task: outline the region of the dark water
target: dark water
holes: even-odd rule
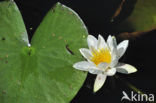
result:
[[[125,81],[127,81],[134,85],[141,90],[146,93],[151,93],[156,94],[156,71],[155,73],[156,66],[155,68],[156,60],[156,31],[153,31],[147,35],[131,40],[130,39],[130,44],[126,53],[122,58],[121,61],[135,66],[138,70],[138,72],[134,74],[127,75],[121,74],[116,74],[119,75],[121,79],[122,78],[121,80],[114,77],[108,77],[105,84],[99,92],[95,93],[92,92],[92,89],[95,77],[94,75],[88,74],[88,76],[83,86],[77,95],[71,102],[72,103],[121,103],[122,91],[125,91],[130,94],[131,89],[126,85]],[[97,36],[98,34],[102,34],[106,38],[109,34],[116,35],[120,32],[118,31],[113,29],[114,24],[119,22],[124,19],[130,14],[133,9],[136,0],[127,0],[124,9],[119,17],[115,20],[116,22],[111,24],[110,19],[113,14],[121,1],[122,0],[66,0],[15,0],[21,12],[28,31],[30,41],[33,34],[45,15],[52,6],[58,1],[70,7],[76,11],[80,16],[82,18],[88,29],[90,34]],[[123,101],[123,103],[130,103],[127,101]],[[118,41],[120,41],[119,38]]]

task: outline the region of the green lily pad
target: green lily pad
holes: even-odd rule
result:
[[[131,32],[136,31],[145,31],[150,30],[154,28],[156,28],[156,0],[137,0],[137,2],[134,9],[132,13],[127,19],[123,21],[118,25],[117,24],[117,29],[122,32],[127,32],[127,31]]]
[[[31,42],[31,46],[29,46],[29,43],[26,30],[20,13],[15,3],[9,1],[5,1],[0,3],[0,103],[67,103],[71,101],[81,87],[86,77],[86,73],[77,70],[72,67],[73,63],[80,61],[83,59],[79,52],[78,48],[87,47],[86,38],[88,33],[86,28],[82,21],[79,17],[74,11],[67,7],[59,3],[56,4],[54,8],[49,10],[49,11],[38,28],[33,37]]]

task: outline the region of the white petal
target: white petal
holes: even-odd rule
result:
[[[93,48],[97,49],[97,40],[94,36],[90,35],[88,35],[87,40],[89,48],[90,50],[93,46]]]
[[[100,34],[98,37],[98,41],[97,48],[100,49],[108,47],[107,46],[107,45],[104,39]]]
[[[101,74],[103,71],[99,69],[89,69],[89,73],[94,74]]]
[[[102,62],[104,63],[100,63],[97,68],[99,69],[91,69],[90,68],[89,73],[94,74],[98,74],[102,73],[108,68],[109,64]]]
[[[110,35],[109,34],[107,41],[107,43],[111,51],[112,51],[114,47],[113,42],[112,36]]]
[[[103,74],[98,74],[94,83],[94,92],[97,92],[104,84],[107,76]]]
[[[117,72],[124,73],[124,74],[128,74],[136,72],[137,70],[134,66],[127,64],[122,63],[118,63],[117,67],[116,65]]]
[[[116,48],[113,48],[112,52],[111,50],[111,61],[114,61],[115,59],[119,59],[118,55],[116,54],[118,53]]]
[[[80,51],[83,56],[84,57],[88,60],[91,60],[89,59],[93,56],[92,55],[90,50],[85,48],[81,48]]]
[[[111,68],[115,67],[118,63],[118,59],[114,59],[111,63],[110,66]]]
[[[125,40],[121,42],[117,47],[118,56],[119,58],[122,57],[126,50],[128,46],[129,41],[127,40]]]
[[[104,62],[103,62],[99,64],[98,63],[98,68],[102,69],[104,71],[107,67],[108,69],[109,64]]]
[[[115,36],[112,36],[110,34],[107,40],[107,43],[111,51],[111,52],[115,49],[117,49],[117,44]]]
[[[110,68],[112,69],[108,69],[106,73],[104,73],[108,76],[112,76],[115,75],[116,71],[116,68]]]
[[[97,68],[97,67],[93,65],[95,64],[92,64],[86,61],[80,61],[82,62],[78,62],[73,65],[74,68],[80,70],[87,71],[92,70],[96,70]]]
[[[117,42],[115,36],[112,36],[112,39],[114,47],[117,48]]]

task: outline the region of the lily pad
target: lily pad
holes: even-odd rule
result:
[[[15,3],[9,1],[5,1],[0,3],[0,103],[67,103],[71,101],[81,87],[86,77],[86,73],[76,70],[72,66],[74,62],[80,61],[83,59],[80,54],[78,49],[87,46],[86,39],[88,33],[86,28],[84,24],[78,15],[71,9],[59,3],[56,4],[54,8],[49,10],[49,11],[36,31],[31,41],[31,47],[29,44],[27,33],[20,13]]]

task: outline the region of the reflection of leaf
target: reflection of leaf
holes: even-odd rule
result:
[[[69,8],[65,6],[58,3],[54,8],[50,10],[37,30],[33,37],[31,43],[32,47],[28,47],[28,39],[26,30],[20,13],[15,3],[9,1],[5,1],[0,3],[0,103],[69,103],[76,94],[82,85],[86,77],[86,73],[76,70],[72,67],[73,63],[83,60],[78,50],[78,49],[86,46],[86,38],[88,33],[86,28],[82,21],[76,13]],[[71,51],[73,52],[71,55]]]
[[[125,20],[118,25],[117,26],[119,30],[119,31],[123,32],[127,32],[128,30],[128,32],[137,31],[143,31],[150,30],[154,28],[156,28],[156,0],[137,0],[137,2],[134,9],[133,13]]]

